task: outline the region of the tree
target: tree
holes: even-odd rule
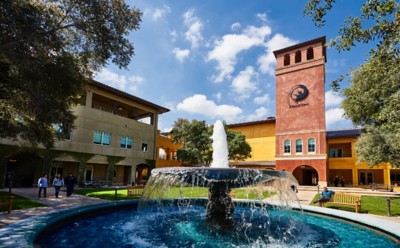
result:
[[[399,56],[400,52],[399,41],[400,43],[400,11],[399,13],[400,5],[396,0],[367,0],[361,7],[361,12],[360,16],[346,18],[345,23],[339,30],[339,35],[328,43],[328,46],[336,48],[338,51],[351,50],[351,47],[356,46],[356,42],[368,43],[373,41],[377,43],[376,47],[371,50],[371,56]],[[304,14],[311,16],[316,26],[320,27],[324,26],[326,22],[324,18],[329,10],[333,9],[336,0],[311,0],[307,3]],[[340,82],[349,75],[345,74],[332,82],[331,86],[337,90],[340,88]]]
[[[357,141],[356,147],[357,155],[359,162],[365,162],[371,165],[375,165],[387,162],[394,166],[400,167],[400,58],[390,57],[385,58],[374,56],[369,59],[366,63],[351,73],[351,87],[344,89],[344,94],[346,97],[342,104],[347,118],[351,119],[354,124],[364,127],[364,132]]]
[[[70,107],[79,102],[79,98],[83,93],[89,80],[94,72],[110,61],[122,68],[126,68],[135,52],[133,46],[126,37],[130,31],[138,29],[141,18],[141,12],[136,9],[132,9],[122,0],[77,1],[73,0],[27,0],[23,1],[5,0],[0,2],[0,138],[15,138],[20,137],[34,144],[41,143],[48,147],[53,146],[56,129],[54,125],[58,124],[65,136],[73,126],[74,117]]]
[[[329,42],[328,46],[334,46],[338,51],[349,50],[358,42],[367,43],[372,41],[376,42],[376,46],[370,52],[370,56],[365,63],[358,68],[350,72],[350,86],[342,91],[346,97],[342,105],[345,112],[345,117],[351,119],[354,124],[363,127],[364,131],[358,139],[356,147],[358,162],[365,162],[371,166],[388,162],[393,166],[400,167],[400,64],[400,3],[394,0],[369,0],[363,4],[360,16],[347,18],[345,23],[339,31],[339,36]],[[325,22],[324,18],[328,11],[332,9],[336,0],[312,0],[307,3],[305,13],[312,17],[317,26],[323,26]],[[347,76],[343,75],[331,84],[338,91],[340,82]]]
[[[178,160],[183,162],[188,166],[197,166],[210,165],[212,161],[212,140],[211,138],[213,130],[213,126],[208,126],[205,121],[192,120],[191,122],[185,119],[179,119],[175,122],[171,132],[174,143],[178,143],[183,144],[183,147],[177,151]],[[243,160],[251,156],[251,147],[245,140],[245,136],[239,132],[228,130],[225,124],[224,125],[227,136],[229,160]]]

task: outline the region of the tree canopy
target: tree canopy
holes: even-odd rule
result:
[[[107,63],[111,62],[122,68],[126,67],[134,53],[133,46],[126,37],[130,31],[138,29],[141,18],[141,12],[137,9],[131,8],[122,0],[77,1],[73,0],[27,0],[23,1],[5,0],[0,3],[0,138],[15,138],[20,137],[34,144],[41,143],[48,147],[53,145],[56,129],[54,125],[61,127],[62,134],[66,135],[71,130],[75,118],[70,107],[77,103],[93,73]]]
[[[177,151],[178,160],[184,162],[185,165],[190,166],[209,166],[212,161],[212,140],[211,138],[213,130],[213,126],[207,125],[205,121],[201,121],[195,120],[189,121],[186,119],[179,119],[175,122],[171,132],[174,143],[178,143],[183,144],[183,147]],[[240,161],[245,159],[251,157],[251,147],[246,141],[244,135],[239,132],[227,129],[226,124],[224,125],[227,136],[228,150],[228,159]]]
[[[371,166],[388,162],[393,166],[400,167],[400,44],[400,2],[393,0],[368,0],[361,7],[360,16],[348,17],[339,32],[339,36],[329,42],[328,46],[334,46],[338,51],[349,50],[359,42],[364,43],[377,42],[370,52],[370,56],[364,64],[349,73],[350,86],[342,91],[346,98],[343,103],[345,117],[351,119],[354,124],[363,128],[363,132],[357,142],[356,149],[358,162],[365,162]],[[312,17],[317,26],[321,26],[325,24],[324,16],[335,6],[335,0],[312,0],[307,3],[305,13]],[[346,77],[342,76],[331,85],[338,90],[340,81]]]

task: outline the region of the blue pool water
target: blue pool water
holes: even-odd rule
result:
[[[204,207],[181,208],[173,207],[165,208],[160,211],[152,211],[138,212],[134,210],[123,210],[101,215],[91,218],[77,220],[52,233],[35,242],[42,247],[136,247],[140,248],[157,247],[221,247],[225,248],[234,247],[344,247],[360,247],[364,248],[375,247],[399,247],[391,239],[384,235],[362,227],[338,220],[296,212],[270,209],[257,209],[245,207],[237,207],[234,214],[235,226],[232,230],[218,230],[218,228],[210,228],[205,222],[205,215]]]

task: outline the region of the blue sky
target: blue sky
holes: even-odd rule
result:
[[[323,36],[330,40],[338,35],[338,31],[346,16],[359,16],[360,1],[338,1],[337,6],[328,14],[326,27],[316,28],[310,18],[302,14],[307,1],[299,0],[206,0],[198,1],[192,0],[178,1],[144,0],[136,1],[126,0],[129,5],[139,8],[143,13],[140,29],[131,33],[129,37],[135,48],[135,55],[127,69],[122,69],[110,64],[95,75],[96,80],[146,100],[170,109],[168,113],[159,116],[159,130],[168,132],[177,118],[204,120],[209,124],[214,124],[216,120],[225,120],[228,124],[262,120],[275,115],[275,59],[272,52],[278,49]],[[369,47],[363,44],[359,44],[349,52],[338,52],[332,48],[327,49],[326,80],[326,111],[327,129],[352,128],[352,123],[342,117],[343,111],[340,107],[343,97],[339,94],[332,92],[329,83],[340,75],[362,64],[368,56]],[[347,87],[348,83],[344,82],[341,87]]]

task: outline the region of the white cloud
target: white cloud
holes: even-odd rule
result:
[[[126,77],[128,76],[118,74],[106,68],[103,68],[103,69],[94,75],[95,80],[108,85],[112,87],[117,88],[121,90],[126,90],[127,88],[133,92],[137,92],[139,87],[145,80],[143,77],[139,76],[132,76]]]
[[[178,36],[178,34],[176,30],[174,30],[170,32],[171,41],[174,42],[177,40]]]
[[[219,92],[214,95],[214,97],[218,100],[216,101],[220,101],[222,98],[222,93]]]
[[[187,32],[185,32],[185,39],[192,43],[191,44],[192,48],[195,48],[199,46],[203,39],[203,37],[201,33],[203,26],[202,22],[201,21],[198,17],[194,16],[194,11],[193,9],[186,12],[185,12],[183,16],[185,25],[189,28]]]
[[[266,13],[258,13],[257,16],[262,22],[267,23],[268,20],[267,15]]]
[[[216,60],[218,64],[216,69],[219,71],[218,75],[213,76],[214,81],[218,83],[231,78],[231,73],[234,71],[237,60],[236,56],[241,52],[249,49],[255,46],[263,45],[265,37],[271,33],[271,28],[268,26],[263,26],[259,27],[249,26],[240,34],[230,34],[224,35],[221,39],[216,41],[214,49],[208,53],[208,61],[212,60]]]
[[[189,56],[190,52],[188,49],[186,49],[182,50],[178,48],[174,48],[173,50],[173,54],[174,53],[177,60],[181,62],[183,62],[183,60]]]
[[[327,109],[333,107],[340,106],[344,99],[344,97],[339,93],[331,90],[326,92],[325,93],[325,108]]]
[[[327,110],[325,114],[326,118],[326,123],[327,127],[332,127],[334,123],[335,124],[339,122],[345,121],[347,120],[343,117],[344,111],[342,108],[335,108]]]
[[[253,101],[254,103],[259,105],[263,104],[268,103],[270,102],[270,98],[269,94],[265,94],[265,95],[257,97],[255,97]]]
[[[245,70],[240,72],[233,80],[231,85],[233,89],[234,92],[239,95],[239,100],[244,100],[250,98],[251,94],[256,90],[257,90],[257,84],[254,80],[257,76],[257,74],[251,66],[248,66]]]
[[[274,76],[275,72],[275,69],[276,59],[273,53],[273,51],[296,44],[298,42],[280,34],[275,34],[266,44],[266,51],[263,55],[258,58],[259,70],[260,72]]]
[[[169,6],[165,5],[161,8],[157,8],[153,11],[151,11],[152,18],[154,21],[158,21],[160,19],[166,14],[171,12],[171,10]]]
[[[241,24],[237,22],[236,22],[231,25],[231,29],[233,32],[238,31],[240,30],[241,26]]]
[[[265,119],[268,113],[268,111],[265,107],[261,107],[257,109],[256,109],[254,113],[250,115],[246,118],[248,122],[249,121],[254,121],[258,120]]]
[[[208,117],[220,119],[227,121],[227,122],[236,120],[243,112],[240,108],[232,105],[217,105],[214,101],[208,100],[206,96],[200,94],[196,94],[192,96],[185,99],[177,105],[176,109],[182,111],[192,114],[199,114]]]

